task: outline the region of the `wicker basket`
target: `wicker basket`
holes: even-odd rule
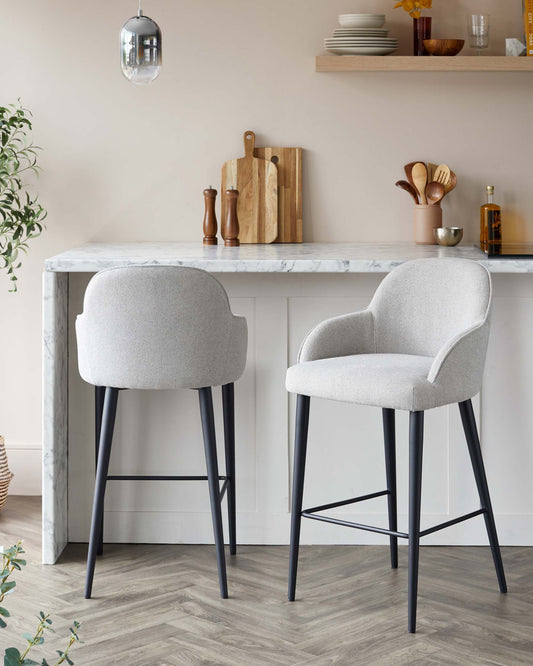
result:
[[[8,487],[13,475],[8,468],[7,454],[5,449],[4,438],[0,436],[0,512],[5,504],[7,499]]]

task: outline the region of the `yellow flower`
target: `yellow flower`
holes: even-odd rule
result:
[[[422,8],[423,9],[428,9],[432,8],[432,0],[399,0],[393,8],[403,8],[407,12],[414,18],[420,18]]]

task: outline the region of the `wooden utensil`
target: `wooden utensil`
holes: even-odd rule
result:
[[[406,175],[407,181],[412,185],[410,186],[415,187],[412,177],[412,170],[415,165],[419,163],[420,162],[413,162],[404,166],[404,171]]]
[[[433,181],[426,186],[425,192],[427,200],[430,205],[436,205],[441,201],[445,194],[445,190],[444,186],[440,183]]]
[[[434,175],[434,181],[441,183],[445,188],[450,182],[451,178],[450,174],[450,170],[448,166],[444,164],[440,164],[437,168]]]
[[[437,164],[429,163],[427,164],[428,178],[428,182],[431,182],[435,180],[434,175],[436,170],[438,166]]]
[[[396,187],[397,187],[409,193],[412,197],[417,205],[419,204],[419,200],[418,195],[416,190],[409,182],[401,180],[395,183]]]
[[[239,191],[237,210],[240,228],[239,237],[241,243],[272,243],[278,235],[278,175],[276,165],[269,161],[254,157],[255,139],[255,134],[247,130],[244,134],[244,144],[245,154],[243,158],[231,160],[225,163],[222,169],[222,188],[221,219],[225,220],[227,216],[227,191],[233,188]]]
[[[427,181],[427,170],[425,164],[421,163],[417,163],[413,166],[411,174],[414,186],[420,195],[421,204],[426,205],[427,203],[425,192]]]
[[[281,243],[302,243],[302,148],[266,147],[256,147],[254,153],[256,157],[264,159],[275,164],[278,172],[278,234],[274,242]]]
[[[457,176],[454,172],[450,170],[450,179],[449,183],[445,186],[445,195],[452,191],[456,187],[457,183]]]

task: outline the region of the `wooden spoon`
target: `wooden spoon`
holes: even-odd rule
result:
[[[436,205],[441,201],[445,194],[445,188],[442,184],[435,181],[431,181],[427,186],[425,192],[427,200],[430,205]]]
[[[427,200],[425,195],[425,191],[427,182],[427,170],[425,164],[421,163],[416,163],[412,169],[412,177],[415,188],[419,192],[420,196],[421,203],[425,205],[427,204]]]
[[[447,165],[443,164],[438,166],[435,172],[434,176],[434,180],[442,184],[446,187],[450,183],[451,179],[450,169]]]
[[[415,165],[420,162],[413,162],[404,166],[404,170],[406,175],[407,180],[414,189],[414,183],[412,177],[412,170]]]
[[[419,200],[418,195],[416,190],[409,182],[402,180],[395,183],[396,187],[397,187],[409,193],[412,197],[417,205],[419,204]]]

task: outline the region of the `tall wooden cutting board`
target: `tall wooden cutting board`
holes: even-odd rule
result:
[[[278,235],[275,242],[282,243],[302,243],[302,148],[262,147],[255,149],[255,155],[276,164],[278,171]]]
[[[239,159],[231,160],[225,163],[222,169],[221,223],[223,229],[226,217],[227,207],[225,191],[232,187],[239,191],[239,195],[237,211],[239,220],[239,237],[240,243],[272,243],[278,235],[278,171],[275,163],[254,156],[255,140],[255,134],[248,130],[244,135],[245,156]]]

